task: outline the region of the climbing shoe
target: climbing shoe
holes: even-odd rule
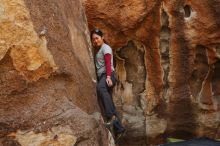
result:
[[[125,128],[122,132],[116,133],[115,138],[115,144],[118,144],[122,137],[124,137],[127,131]]]

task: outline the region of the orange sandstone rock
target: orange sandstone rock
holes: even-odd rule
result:
[[[0,3],[0,145],[20,146],[33,145],[37,146],[44,145],[55,145],[64,146],[76,144],[79,145],[91,145],[95,146],[112,145],[108,139],[110,137],[104,126],[100,115],[97,101],[95,83],[95,73],[88,30],[83,7],[81,1],[77,0],[56,1],[32,0],[2,0]]]
[[[108,0],[104,2],[100,0],[84,0],[84,4],[90,29],[97,27],[103,30],[106,39],[115,51],[116,65],[116,71],[120,80],[116,89],[114,99],[121,114],[123,123],[131,130],[123,144],[154,144],[163,143],[163,136],[170,136],[178,138],[191,138],[197,136],[220,137],[219,132],[217,132],[219,111],[218,107],[219,103],[219,67],[220,21],[219,17],[220,11],[220,2],[207,0],[202,1],[188,0],[167,0],[155,1],[151,0],[145,1],[128,1],[122,0],[118,1]],[[155,130],[154,125],[162,123],[159,129]],[[137,124],[142,126],[133,126]],[[135,117],[139,114],[139,118]],[[146,129],[144,133],[142,129]]]

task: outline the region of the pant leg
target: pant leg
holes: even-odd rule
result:
[[[98,93],[101,98],[105,111],[106,118],[109,119],[114,115],[117,117],[117,120],[114,121],[113,124],[114,129],[116,133],[120,133],[124,131],[125,129],[122,125],[119,118],[112,98],[112,94],[113,88],[116,84],[117,80],[115,76],[115,73],[112,73],[111,77],[113,84],[113,86],[109,88],[106,82],[106,76],[105,74],[101,76],[97,85],[97,89]]]
[[[107,118],[111,118],[114,114],[115,116],[115,110],[116,112],[115,108],[112,98],[111,94],[112,94],[110,90],[108,89],[110,89],[107,84],[106,81],[106,75],[102,75],[99,80],[98,84],[97,85],[97,89],[98,93],[100,96],[102,100],[103,105],[105,110],[105,114]]]
[[[114,114],[117,118],[118,119],[114,121],[113,125],[114,129],[117,134],[122,132],[126,129],[122,126],[120,119],[116,110],[115,105],[113,101],[113,98],[112,100],[115,111],[114,113],[116,114]],[[113,88],[116,84],[117,81],[115,73],[113,72],[111,76],[111,77],[113,84],[112,89],[111,87],[111,92],[110,93],[112,98],[112,94]]]
[[[111,77],[112,83],[113,83],[112,87],[109,88],[109,92],[110,94],[113,107],[114,111],[113,111],[115,116],[117,117],[118,114],[117,113],[115,105],[113,101],[112,95],[113,93],[113,89],[116,84],[117,81],[115,73],[116,72],[112,72]]]

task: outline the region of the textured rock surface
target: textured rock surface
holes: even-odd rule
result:
[[[119,82],[116,88],[114,99],[116,103],[122,119],[128,130],[127,136],[123,144],[126,145],[142,145],[162,143],[166,137],[189,138],[200,136],[207,136],[211,138],[219,138],[220,106],[219,94],[220,84],[219,80],[220,52],[220,21],[219,17],[220,13],[220,0],[204,0],[200,1],[196,0],[163,0],[159,1],[153,0],[133,0],[129,1],[125,0],[116,1],[112,0],[84,0],[84,4],[90,29],[97,27],[104,31],[106,40],[115,49],[116,66]]]
[[[109,135],[102,125],[103,122],[99,112],[94,81],[95,74],[87,24],[82,4],[80,0],[51,1],[37,0],[1,0],[0,3],[0,145],[7,146],[46,146],[50,145],[69,146],[74,144],[78,146],[96,146],[111,145],[108,139]]]

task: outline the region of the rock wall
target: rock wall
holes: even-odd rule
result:
[[[95,86],[95,73],[88,28],[87,27],[87,21],[84,13],[84,9],[80,0],[66,0],[62,1],[58,0],[49,1],[41,0],[1,0],[0,3],[0,97],[0,145],[7,146],[27,146],[31,145],[38,146],[46,146],[50,145],[57,146],[92,146],[115,145],[108,139],[109,135],[103,126],[97,102]]]
[[[220,17],[220,0],[204,0],[200,1],[190,0],[163,0],[159,1],[151,0],[128,0],[121,0],[116,2],[113,0],[84,0],[89,27],[91,29],[97,27],[104,31],[105,38],[114,50],[116,63],[116,70],[119,78],[119,82],[115,90],[114,99],[121,116],[123,124],[127,127],[128,131],[127,135],[122,145],[145,145],[163,143],[167,137],[171,137],[187,139],[194,137],[206,136],[212,138],[220,138],[220,133],[219,126],[220,108],[219,92],[220,86],[219,81],[220,51]]]

